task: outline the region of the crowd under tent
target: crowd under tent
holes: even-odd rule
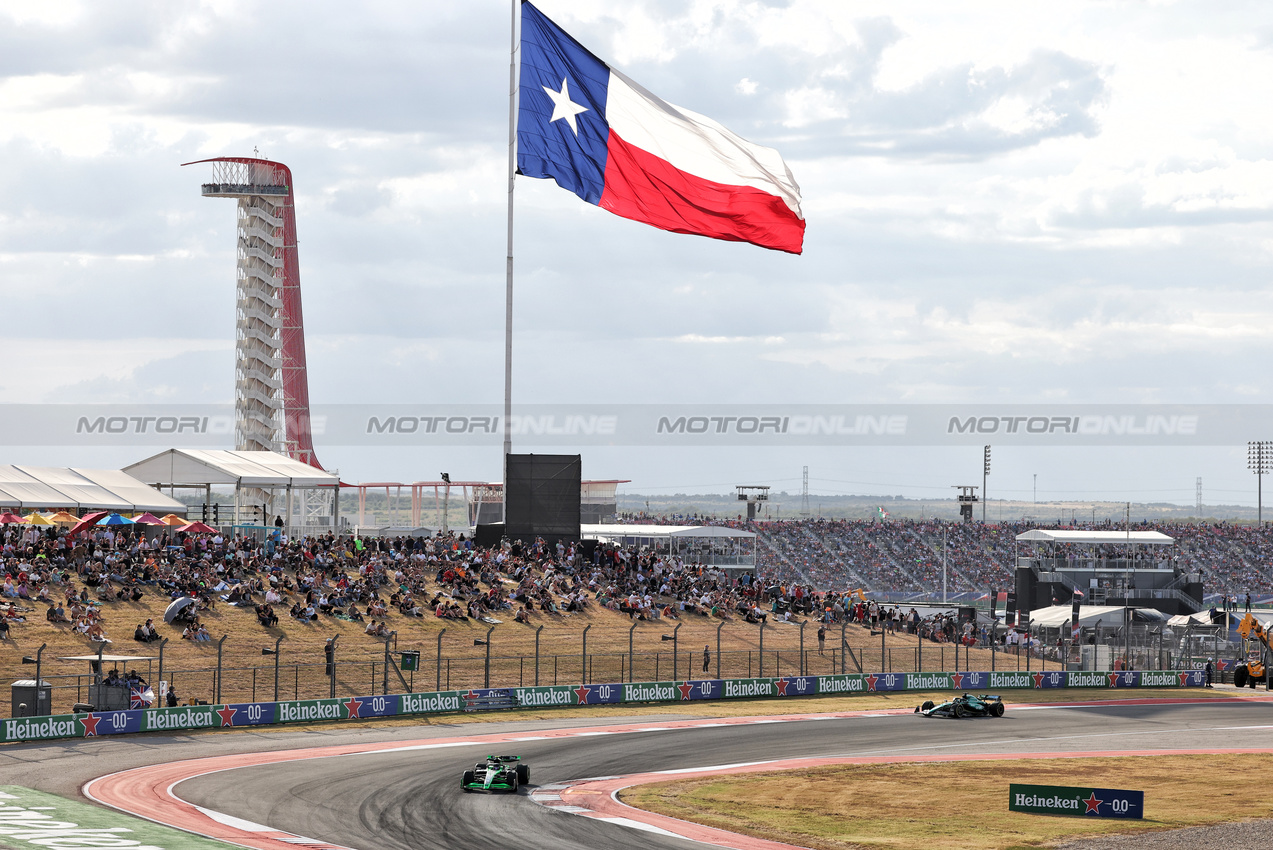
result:
[[[290,535],[326,533],[335,530],[338,513],[340,480],[337,475],[274,452],[217,450],[171,449],[126,467],[124,471],[149,484],[174,492],[180,489],[203,490],[205,501],[212,503],[212,488],[233,490],[234,509],[229,517],[219,516],[219,525],[276,525],[278,518]]]
[[[104,510],[125,513],[186,513],[187,506],[124,472],[117,470],[0,465],[0,507],[24,511],[65,509],[73,511]]]
[[[694,526],[598,524],[581,526],[581,536],[586,539],[640,547],[659,554],[679,557],[686,563],[717,567],[732,572],[748,572],[756,568],[756,533],[733,528],[712,526]]]

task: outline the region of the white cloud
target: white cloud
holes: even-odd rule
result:
[[[1262,4],[997,1],[979,5],[913,0],[863,6],[828,0],[639,0],[614,6],[583,0],[543,0],[539,5],[587,46],[656,92],[782,151],[803,189],[808,227],[801,258],[650,230],[584,204],[547,181],[517,180],[517,397],[586,401],[624,388],[648,401],[740,397],[757,401],[1129,399],[1253,401],[1273,390],[1264,372],[1232,365],[1267,362],[1272,303],[1263,295],[1273,264],[1273,156],[1273,52],[1250,34],[1273,29],[1273,11]],[[326,402],[411,397],[440,402],[501,399],[507,108],[507,4],[494,0],[426,7],[211,2],[167,5],[0,1],[0,292],[21,362],[57,366],[55,377],[31,369],[2,383],[11,397],[64,401],[162,397],[169,361],[194,374],[186,392],[221,396],[232,391],[234,207],[198,198],[205,171],[177,163],[259,148],[294,171],[313,399]],[[343,469],[386,475],[396,458],[343,458]],[[632,467],[657,469],[661,459],[634,453]],[[70,302],[49,304],[34,295],[50,291]]]

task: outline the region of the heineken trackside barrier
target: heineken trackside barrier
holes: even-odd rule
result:
[[[568,685],[349,697],[345,699],[297,700],[95,712],[4,720],[0,726],[0,742],[13,742],[230,727],[335,721],[457,712],[464,710],[466,698],[482,697],[512,689],[521,707],[538,708],[733,699],[786,698],[867,693],[955,690],[986,691],[1073,688],[1098,689],[1200,687],[1206,683],[1203,670],[1185,671],[1071,672],[996,672],[992,671],[858,674],[761,678]]]
[[[1126,819],[1143,819],[1144,805],[1144,795],[1142,791],[1017,784],[1010,784],[1009,797],[1009,810],[1026,813]]]
[[[222,850],[235,846],[206,838],[114,811],[22,787],[0,785],[0,841],[5,847],[24,848],[121,848],[125,850]]]

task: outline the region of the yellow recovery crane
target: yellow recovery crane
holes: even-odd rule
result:
[[[1268,634],[1263,626],[1248,611],[1238,625],[1238,633],[1243,639],[1246,658],[1235,667],[1234,676],[1234,685],[1240,688],[1248,684],[1254,689],[1259,681],[1267,681],[1267,653],[1273,656],[1273,648],[1269,643]]]

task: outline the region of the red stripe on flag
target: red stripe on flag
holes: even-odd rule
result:
[[[643,150],[627,144],[612,130],[609,136],[604,191],[598,205],[615,214],[673,232],[700,235],[717,239],[746,242],[762,247],[801,254],[805,224],[781,198],[754,188],[720,184],[694,176]]]

